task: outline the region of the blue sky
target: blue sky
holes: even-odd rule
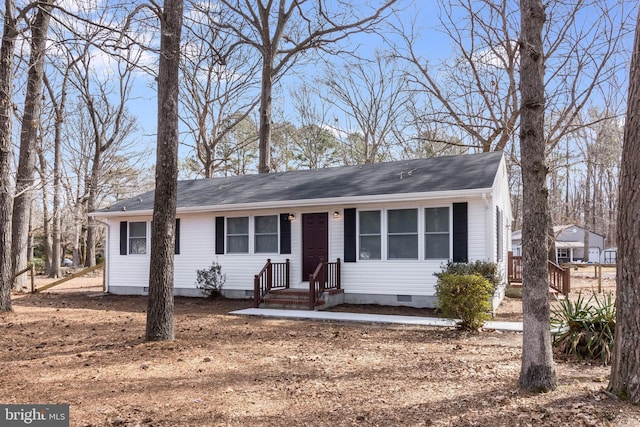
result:
[[[438,18],[439,10],[437,2],[433,0],[417,0],[414,5],[407,6],[402,13],[401,21],[407,26],[413,20],[421,30],[417,50],[423,54],[426,59],[435,64],[451,58],[452,54],[451,42],[444,33]],[[149,76],[140,76],[132,95],[132,99],[129,103],[129,108],[138,118],[143,136],[141,142],[151,147],[155,147],[155,132],[157,120],[156,112],[157,106],[155,83]],[[360,46],[360,52],[365,55],[372,52],[377,48],[385,48],[378,37],[370,35],[359,35],[351,39],[351,44]],[[634,1],[627,0],[626,12],[631,16],[636,16],[631,9],[637,7]],[[580,17],[586,28],[596,17],[587,14]],[[180,152],[182,157],[188,153],[187,147],[182,147]],[[276,103],[287,101],[276,97],[274,101],[274,107],[277,108]],[[616,0],[605,0],[602,4],[613,4]],[[288,90],[276,91],[286,97]],[[632,37],[628,37],[627,46],[632,41]],[[512,6],[517,8],[517,3],[513,1]],[[621,73],[628,73],[624,68]],[[288,83],[285,78],[284,85]]]

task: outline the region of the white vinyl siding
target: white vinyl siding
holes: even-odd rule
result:
[[[208,268],[214,260],[221,265],[223,273],[227,275],[224,290],[246,293],[248,298],[253,292],[253,278],[265,264],[268,257],[274,262],[283,262],[289,258],[291,263],[291,287],[309,287],[302,279],[301,261],[302,257],[302,214],[309,213],[327,212],[329,217],[329,258],[332,262],[344,256],[344,215],[342,206],[311,206],[301,208],[250,210],[238,210],[233,212],[185,213],[180,214],[180,225],[181,255],[175,259],[174,280],[176,291],[196,291],[196,270]],[[379,211],[381,222],[381,260],[342,263],[342,286],[345,293],[360,294],[434,296],[436,279],[432,274],[442,271],[443,259],[425,259],[423,239],[425,235],[425,209],[448,207],[450,217],[453,203],[468,202],[468,256],[470,261],[490,259],[496,238],[486,241],[487,226],[493,223],[495,208],[487,207],[487,201],[478,196],[473,198],[425,200],[406,202],[355,204],[344,205],[361,211]],[[108,284],[110,288],[133,289],[135,293],[143,294],[149,279],[149,256],[119,256],[119,221],[151,221],[150,216],[129,216],[109,219],[108,257],[109,267]],[[417,210],[418,259],[386,260],[387,230],[386,219],[388,210]],[[291,221],[291,254],[255,254],[254,221],[257,216],[275,216],[283,212],[295,212],[295,220]],[[242,256],[235,254],[215,254],[215,218],[223,216],[227,218],[249,217],[249,253]],[[341,217],[337,218],[332,215],[334,211],[342,212]],[[509,218],[505,210],[505,222]],[[357,240],[361,232],[357,229]]]

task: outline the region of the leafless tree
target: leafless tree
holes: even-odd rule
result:
[[[636,21],[636,29],[629,83],[630,82],[620,177],[617,240],[616,317],[615,339],[610,382],[607,389],[635,404],[640,403],[640,336],[637,330],[640,314],[640,293],[637,289],[640,285],[640,209],[640,195],[638,191],[640,187],[640,11]]]
[[[18,31],[16,27],[15,0],[4,0],[4,13],[3,32],[0,50],[0,312],[12,310],[11,297],[11,290],[13,279],[13,273],[11,251],[12,230],[11,226],[12,218],[13,192],[11,176],[12,140],[13,90],[13,58]]]
[[[360,135],[357,139],[343,141],[343,161],[348,164],[375,163],[387,159],[392,148],[399,145],[401,140],[396,138],[401,132],[403,121],[412,98],[405,73],[395,59],[380,52],[376,52],[375,57],[371,62],[361,62],[354,64],[348,64],[343,67],[335,67],[323,81],[328,88],[325,100],[334,106],[346,119],[346,125],[337,124],[342,128],[335,131]]]
[[[21,125],[19,162],[16,177],[16,195],[13,202],[12,223],[12,244],[13,270],[14,274],[27,266],[27,251],[29,232],[29,220],[35,169],[35,155],[40,111],[42,103],[42,91],[47,34],[52,7],[54,0],[46,0],[38,3],[36,15],[30,25],[31,35],[29,64],[24,106]],[[14,282],[14,289],[26,288],[26,277],[22,275],[16,278]]]
[[[404,50],[396,52],[412,65],[414,79],[420,90],[430,96],[422,119],[458,130],[466,146],[482,151],[506,150],[516,134],[519,125],[521,102],[517,88],[518,71],[521,59],[516,41],[520,30],[517,3],[510,0],[439,0],[440,20],[438,30],[443,32],[453,46],[454,56],[439,63],[425,60],[419,49],[418,29],[413,26],[398,28],[404,39]],[[547,16],[543,34],[547,123],[546,142],[549,147],[556,145],[568,134],[577,129],[576,116],[593,102],[594,93],[611,82],[624,63],[623,42],[627,31],[628,11],[622,3],[598,2],[581,0],[574,2],[548,2],[545,9]]]
[[[521,34],[519,44],[521,55],[520,81],[521,115],[520,138],[524,206],[522,243],[523,247],[522,273],[523,285],[523,332],[522,361],[519,383],[524,390],[539,392],[552,390],[558,387],[553,360],[550,331],[550,313],[548,297],[549,286],[547,257],[548,253],[547,232],[551,227],[548,209],[544,131],[545,103],[544,78],[545,73],[542,34],[545,18],[545,11],[541,0],[520,0],[521,18]]]
[[[257,51],[262,61],[260,101],[259,161],[258,168],[259,173],[269,173],[269,166],[272,114],[272,102],[273,84],[281,78],[306,53],[316,51],[338,53],[337,43],[354,34],[374,31],[385,18],[385,15],[398,0],[386,0],[376,7],[370,7],[370,12],[365,12],[362,4],[355,5],[348,1],[340,0],[333,2],[331,7],[323,0],[259,0],[255,1],[243,0],[221,0],[221,4],[239,18],[230,24],[220,23],[223,29],[235,33],[240,40],[252,47]],[[246,23],[246,28],[237,26],[238,21]]]
[[[79,94],[83,104],[90,128],[88,135],[92,140],[90,168],[85,189],[86,211],[91,212],[97,209],[98,185],[104,172],[104,158],[107,152],[113,152],[128,137],[136,130],[136,122],[126,108],[130,93],[132,82],[141,54],[140,49],[128,49],[118,57],[109,57],[108,66],[100,63],[103,53],[93,47],[101,42],[99,33],[84,34],[75,54],[78,60],[72,62],[71,82]],[[95,266],[96,225],[93,217],[88,217],[87,223],[85,266]]]
[[[275,155],[272,153],[271,171],[282,171],[296,169],[314,169],[334,166],[340,163],[338,148],[338,142],[329,124],[330,105],[321,97],[322,85],[312,84],[307,82],[303,82],[298,85],[290,87],[288,102],[291,109],[291,120],[276,124],[274,129],[273,144]]]
[[[247,118],[258,103],[257,78],[260,64],[251,47],[238,41],[236,34],[219,30],[219,22],[229,23],[235,15],[211,1],[195,3],[193,10],[185,15],[181,68],[181,95],[180,99],[182,108],[181,121],[187,128],[193,142],[194,160],[196,160],[199,175],[211,179],[224,160],[218,156],[217,147],[233,128]],[[238,26],[247,25],[239,21]]]
[[[158,77],[158,128],[157,141],[156,182],[151,240],[149,291],[147,311],[146,341],[174,340],[173,290],[174,270],[175,226],[178,165],[179,119],[178,115],[180,50],[183,4],[183,0],[165,0],[163,10],[158,12],[161,28],[160,59]]]
[[[62,61],[65,65],[61,67],[62,80],[59,86],[59,91],[58,93],[45,73],[44,81],[54,115],[53,146],[53,189],[52,212],[52,228],[51,233],[52,247],[51,256],[52,260],[49,272],[49,277],[56,278],[60,276],[60,265],[62,261],[61,244],[61,201],[62,183],[61,179],[62,173],[62,134],[65,117],[67,97],[67,91],[70,73],[74,64],[80,58]]]

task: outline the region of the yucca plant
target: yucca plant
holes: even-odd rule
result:
[[[553,340],[553,344],[562,354],[575,356],[580,359],[598,360],[605,366],[610,363],[614,343],[615,325],[615,307],[612,294],[608,293],[600,297],[596,293],[587,299],[580,293],[575,301],[567,299],[560,301],[559,307],[552,310],[551,324],[555,329]]]

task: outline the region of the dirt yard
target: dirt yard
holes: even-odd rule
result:
[[[146,298],[102,295],[100,276],[89,280],[73,281],[42,294],[14,296],[14,313],[0,315],[0,391],[3,403],[70,403],[72,426],[507,426],[640,426],[640,409],[612,399],[604,393],[610,369],[586,363],[557,361],[559,388],[554,392],[538,395],[520,392],[517,381],[520,366],[521,334],[488,331],[477,334],[460,333],[454,329],[269,319],[228,315],[230,311],[251,305],[247,301],[176,299],[176,341],[168,343],[145,343],[144,338]],[[508,299],[500,309],[499,320],[517,320],[521,301]],[[591,289],[592,285],[587,277],[573,287]],[[402,312],[397,314],[421,314],[417,310]]]

